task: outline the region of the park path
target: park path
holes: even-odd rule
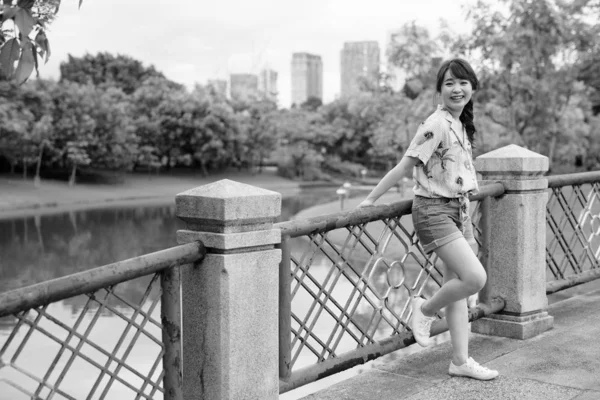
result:
[[[407,356],[394,359],[387,356],[372,362],[372,368],[362,373],[322,390],[302,398],[302,400],[397,400],[401,399],[420,400],[600,400],[600,347],[598,340],[600,333],[600,281],[595,281],[550,296],[553,302],[547,311],[555,318],[553,329],[529,340],[519,340],[472,334],[469,353],[477,360],[487,366],[498,370],[501,374],[496,380],[485,382],[464,378],[451,378],[447,373],[451,350],[449,341]]]

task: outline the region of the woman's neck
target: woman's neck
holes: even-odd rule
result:
[[[462,114],[463,108],[459,109],[460,110],[454,109],[444,104],[442,104],[441,107],[445,110],[452,115],[453,119],[457,121],[460,121],[460,115]]]
[[[463,123],[460,120],[460,116],[462,113],[462,108],[459,112],[451,111],[449,111],[455,121],[459,123]]]

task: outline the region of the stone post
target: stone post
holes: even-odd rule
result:
[[[273,246],[281,241],[279,229],[273,229],[273,223],[281,211],[281,194],[229,180],[223,180],[186,191],[176,196],[176,215],[187,223],[187,229],[176,232],[180,244],[201,240],[207,249],[207,254],[201,262],[182,267],[182,294],[183,392],[185,399],[224,400],[253,399],[262,400],[279,399],[278,358],[278,279],[281,251]]]
[[[553,317],[547,314],[546,277],[546,204],[548,200],[547,187],[547,179],[543,176],[549,167],[548,158],[515,145],[510,145],[479,156],[476,160],[476,168],[483,178],[482,184],[501,182],[504,186],[506,191],[504,195],[497,198],[486,198],[482,204],[482,214],[484,254],[482,262],[487,272],[488,277],[486,285],[480,293],[480,301],[485,303],[496,297],[502,297],[507,302],[502,312],[476,321],[472,323],[472,331],[477,333],[521,339],[531,338],[553,327]]]

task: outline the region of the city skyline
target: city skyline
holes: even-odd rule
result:
[[[389,0],[376,0],[367,5],[339,0],[308,0],[300,4],[290,4],[273,0],[258,0],[251,4],[233,0],[216,2],[182,0],[173,8],[154,0],[121,2],[106,1],[102,2],[84,1],[79,10],[77,0],[62,1],[56,21],[49,27],[48,32],[52,54],[47,64],[40,63],[40,77],[59,79],[59,63],[66,61],[68,53],[76,57],[103,52],[127,55],[164,73],[166,77],[182,84],[191,89],[196,83],[204,85],[210,80],[227,80],[231,73],[259,73],[261,69],[267,68],[278,72],[278,99],[281,107],[291,106],[291,53],[305,52],[321,55],[323,64],[323,102],[331,102],[340,92],[340,69],[339,54],[344,42],[367,40],[377,41],[383,54],[388,42],[388,32],[412,20],[429,29],[433,36],[439,31],[439,19],[444,18],[455,32],[465,32],[464,11],[461,6],[441,0],[423,0],[415,4]],[[475,3],[475,0],[462,0],[463,4]],[[107,20],[111,23],[111,29],[106,29]]]

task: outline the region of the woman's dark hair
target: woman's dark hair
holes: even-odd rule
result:
[[[473,69],[467,61],[459,58],[455,58],[443,62],[438,71],[437,76],[436,91],[440,94],[445,74],[449,70],[454,78],[469,80],[474,91],[477,90],[479,81]],[[473,102],[471,98],[463,109],[463,110],[459,118],[465,127],[468,139],[473,146],[474,143],[474,138],[476,131],[474,123]]]

